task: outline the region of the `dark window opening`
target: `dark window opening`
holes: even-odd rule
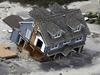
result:
[[[39,38],[36,45],[36,46],[40,48],[41,49],[43,43]]]
[[[22,48],[25,42],[22,38],[21,40],[18,41],[20,41],[18,46],[21,48]]]
[[[79,48],[75,48],[73,49],[77,52],[79,52],[80,48],[78,47]]]

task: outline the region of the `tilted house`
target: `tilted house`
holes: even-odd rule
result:
[[[78,9],[69,9],[65,7],[61,7],[60,5],[56,4],[53,5],[48,7],[50,8],[46,9],[42,7],[34,6],[32,11],[30,11],[30,15],[32,18],[19,22],[20,24],[20,28],[12,32],[11,40],[17,44],[20,49],[25,49],[29,51],[30,51],[31,56],[35,56],[36,54],[40,53],[39,55],[45,54],[43,55],[50,56],[55,55],[60,53],[64,55],[64,56],[68,55],[71,51],[81,52],[82,49],[85,43],[87,35],[90,33],[88,28],[85,22],[80,10]],[[14,36],[17,35],[16,37]],[[36,51],[38,52],[33,52]]]

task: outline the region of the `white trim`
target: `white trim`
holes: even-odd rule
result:
[[[21,40],[23,39],[21,38],[23,37],[19,36],[19,39],[17,44],[19,45]]]
[[[32,33],[31,30],[27,29],[26,32],[25,37],[29,40],[31,36]]]
[[[71,40],[63,42],[63,46],[64,45],[68,44],[72,41]]]
[[[34,24],[34,22],[32,21],[27,22],[23,21],[18,23],[21,23],[19,24],[24,23],[30,23]]]
[[[83,40],[83,35],[82,37],[76,38],[75,43],[79,42]]]
[[[34,45],[36,46],[38,39],[42,41],[43,43],[41,49],[42,52],[44,52],[45,46],[45,44],[41,36],[42,35],[36,35],[36,40],[35,38]]]
[[[49,31],[47,31],[51,36],[52,37],[56,39],[57,38],[61,37],[63,35],[61,34],[65,32],[62,30],[59,31],[55,33],[57,34],[53,34]]]
[[[76,29],[74,29],[74,32],[79,32],[81,29],[81,25],[78,25]]]
[[[51,50],[57,49],[59,45],[60,44],[57,44],[52,47],[51,46]]]
[[[82,24],[81,26],[81,24],[76,27],[78,28],[72,28],[72,27],[68,25],[74,32],[79,32],[81,29]]]
[[[61,37],[61,32],[57,33],[54,37],[54,38],[58,38]]]

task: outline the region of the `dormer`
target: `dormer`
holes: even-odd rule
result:
[[[49,31],[48,32],[52,39],[53,37],[53,39],[60,38],[62,36],[63,32],[61,29],[60,31],[59,31],[55,33],[53,33]]]
[[[77,27],[73,29],[75,33],[76,32],[79,32],[81,29],[81,25],[78,25]]]
[[[52,22],[46,22],[46,26],[47,32],[50,36],[52,39],[60,38],[64,32],[59,26]]]
[[[82,25],[83,24],[80,24],[75,27],[72,27],[68,25],[72,30],[73,32],[77,32],[81,31]]]
[[[56,33],[53,37],[53,38],[57,39],[55,38],[60,38],[62,35],[62,31],[60,31]]]

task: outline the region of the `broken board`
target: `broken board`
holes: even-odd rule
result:
[[[9,49],[11,48],[5,44],[0,44],[0,58],[8,58],[17,56],[16,52],[15,52]]]

